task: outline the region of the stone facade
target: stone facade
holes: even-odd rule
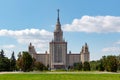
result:
[[[86,42],[84,47],[83,45],[81,52],[79,53],[71,53],[71,50],[68,54],[67,51],[67,43],[63,38],[63,31],[62,31],[60,22],[59,17],[59,9],[58,11],[58,16],[56,26],[54,32],[54,38],[49,44],[49,54],[47,51],[44,53],[42,53],[38,54],[35,50],[34,46],[30,43],[28,51],[30,54],[30,55],[36,59],[36,61],[40,61],[41,62],[45,65],[47,66],[48,64],[50,68],[53,69],[64,69],[68,67],[69,66],[73,66],[74,63],[82,62],[83,63],[86,61],[90,62],[89,61],[89,55],[90,57],[89,53],[88,46]]]

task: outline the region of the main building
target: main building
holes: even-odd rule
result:
[[[69,66],[73,66],[74,63],[78,63],[80,62],[84,63],[85,61],[89,62],[89,58],[90,54],[89,52],[87,43],[84,44],[86,45],[84,45],[79,53],[71,53],[71,50],[68,54],[67,51],[67,43],[63,38],[63,30],[62,32],[59,16],[59,9],[58,12],[58,16],[57,21],[54,32],[54,38],[49,44],[49,52],[46,51],[45,53],[37,53],[35,50],[34,46],[30,43],[28,50],[29,54],[36,59],[36,61],[42,62],[43,64],[47,66],[50,65],[48,66],[52,69],[64,69],[68,67]]]

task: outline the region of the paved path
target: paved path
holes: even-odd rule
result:
[[[102,72],[97,71],[93,72],[0,72],[0,74],[120,74],[120,71],[119,73],[111,72]]]
[[[12,74],[21,73],[23,72],[0,72],[0,74]]]

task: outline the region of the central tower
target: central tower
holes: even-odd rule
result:
[[[62,31],[59,17],[59,8],[57,11],[58,18],[57,16],[57,21],[54,32],[54,38],[50,43],[50,65],[51,69],[65,69],[66,67],[66,63],[67,65],[66,61],[67,49],[67,41],[66,43],[64,39],[63,41],[63,31]]]

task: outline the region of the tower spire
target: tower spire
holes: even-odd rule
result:
[[[55,31],[57,32],[61,31],[61,26],[59,18],[59,11],[61,10],[57,9],[57,21]]]
[[[59,11],[61,10],[57,9],[58,18],[57,19],[57,23],[60,23],[59,18]]]

